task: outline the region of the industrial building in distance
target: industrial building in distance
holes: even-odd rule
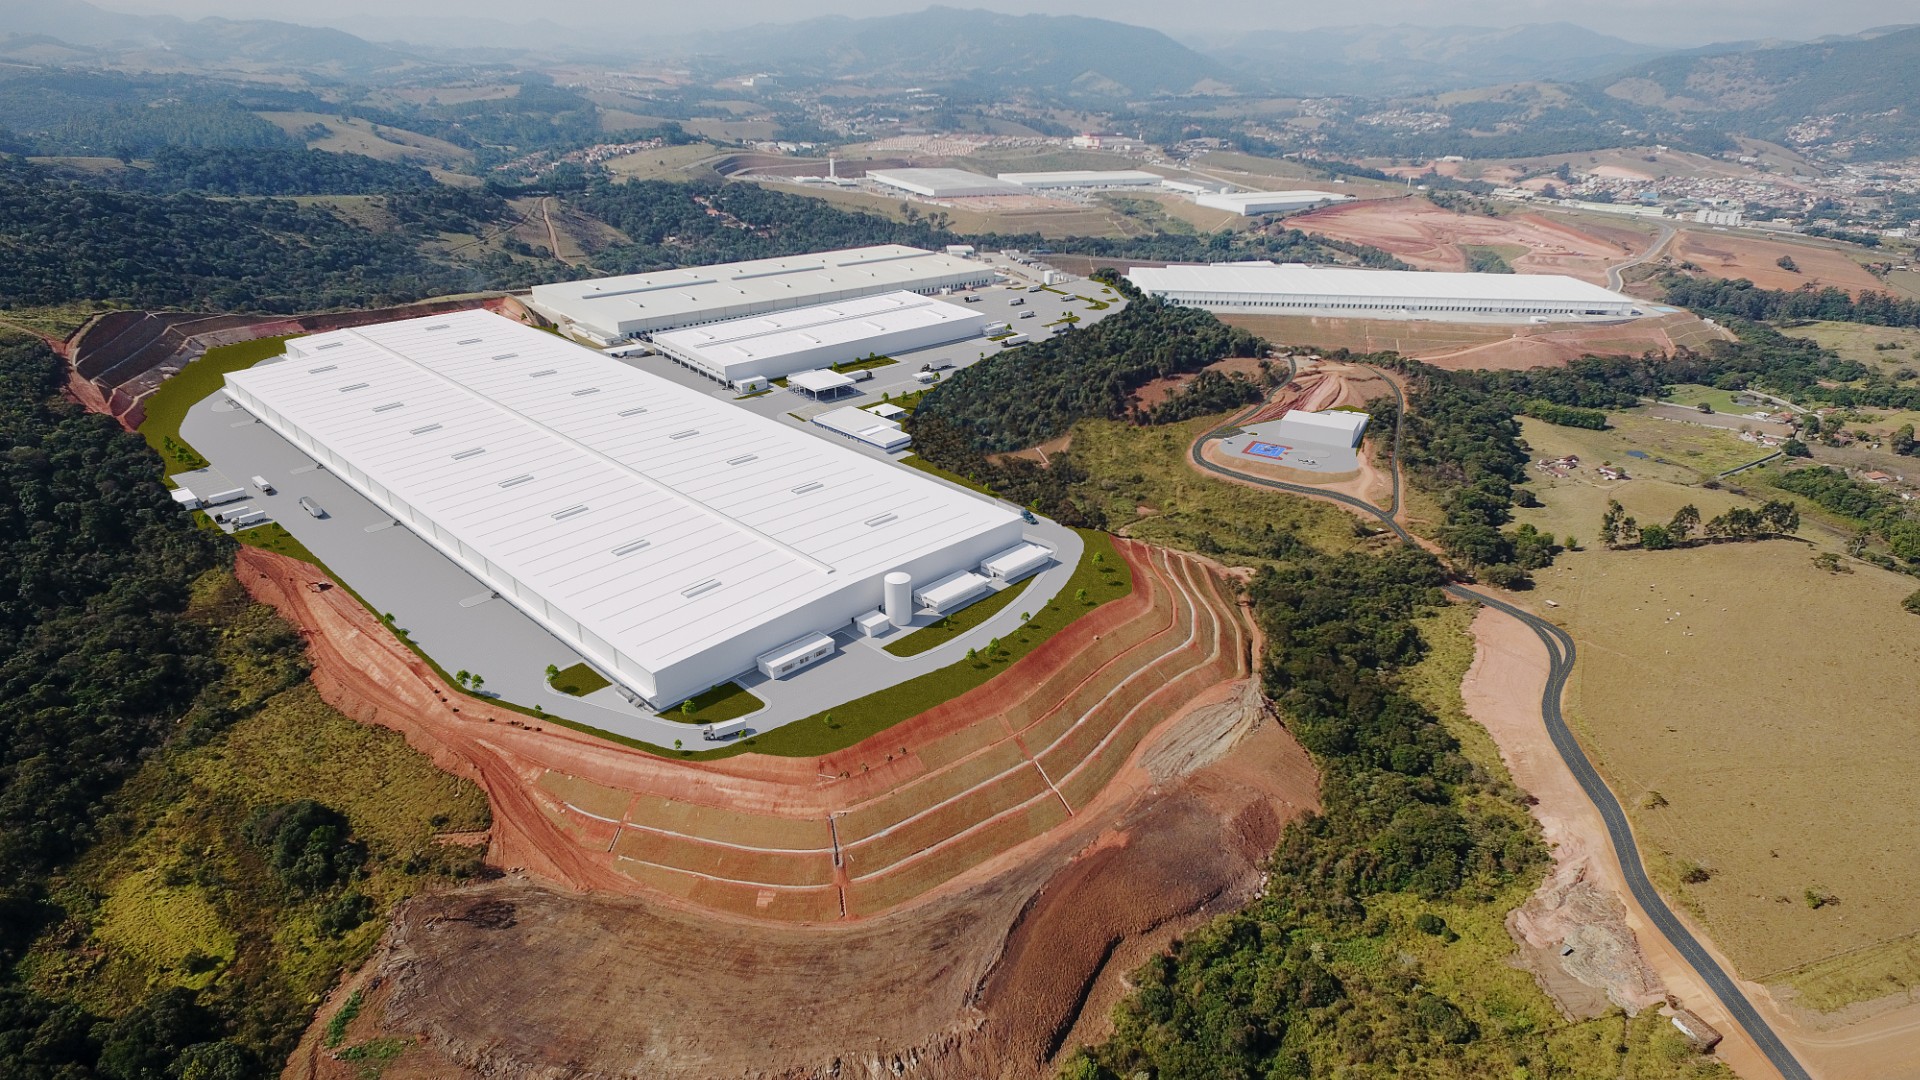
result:
[[[900,291],[654,333],[651,343],[665,355],[717,381],[736,388],[751,378],[771,380],[864,357],[925,348],[980,335],[988,319],[968,308],[908,292]]]
[[[1269,263],[1235,263],[1131,269],[1126,277],[1145,293],[1182,305],[1231,314],[1327,316],[1382,319],[1423,319],[1470,322],[1550,322],[1599,318],[1622,319],[1644,315],[1640,300],[1567,276],[1372,270]]]
[[[912,619],[902,605],[913,590],[991,576],[1007,559],[1027,560],[1021,517],[1013,510],[489,312],[469,311],[316,334],[287,342],[285,357],[225,376],[227,396],[653,707],[661,708],[756,668],[775,678],[832,655],[834,631],[877,626],[879,608],[895,626]]]
[[[1164,178],[1157,174],[1135,170],[1108,171],[1015,172],[998,174],[998,180],[1009,182],[1028,190],[1054,189],[1159,186]]]
[[[977,261],[902,245],[877,246],[534,286],[528,302],[535,311],[563,326],[607,344],[672,329],[899,291],[930,295],[949,289],[982,286],[995,280],[992,268]]]
[[[1199,206],[1230,211],[1245,216],[1275,213],[1290,213],[1351,200],[1354,196],[1313,190],[1289,190],[1279,191],[1211,193],[1195,194],[1194,202]]]
[[[869,171],[865,178],[876,184],[927,198],[955,198],[1026,193],[1025,188],[1006,180],[954,168],[901,168]]]

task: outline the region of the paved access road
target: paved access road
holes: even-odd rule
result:
[[[1520,621],[1540,637],[1549,654],[1549,675],[1541,705],[1543,720],[1557,752],[1603,818],[1630,891],[1654,924],[1701,977],[1785,1080],[1812,1080],[1808,1073],[1730,977],[1670,909],[1648,878],[1625,812],[1581,748],[1562,715],[1561,699],[1576,658],[1575,642],[1564,630],[1532,613],[1484,593],[1458,585],[1445,587],[1450,595],[1497,610]],[[1386,509],[1344,494],[1262,478],[1216,464],[1204,457],[1204,446],[1235,426],[1230,423],[1203,436],[1189,449],[1192,463],[1203,470],[1276,490],[1330,500],[1375,518],[1407,544],[1415,541],[1395,517],[1400,496],[1399,425],[1393,435],[1391,505]],[[1398,406],[1396,416],[1404,416],[1405,403],[1397,384],[1388,378]]]

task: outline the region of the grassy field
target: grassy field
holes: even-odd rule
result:
[[[1705,404],[1717,413],[1740,415],[1755,411],[1762,407],[1750,404],[1737,404],[1735,398],[1741,396],[1735,391],[1724,390],[1699,384],[1683,384],[1671,385],[1669,396],[1662,400],[1672,404],[1692,408]]]
[[[1524,436],[1538,457],[1578,454],[1586,471],[1606,462],[1626,469],[1629,474],[1683,484],[1699,483],[1721,472],[1766,456],[1770,451],[1758,445],[1743,441],[1733,431],[1653,418],[1636,411],[1609,413],[1610,429],[1602,431],[1553,426],[1527,417],[1522,421]],[[1632,456],[1635,450],[1645,457]]]
[[[1817,322],[1802,326],[1782,329],[1783,334],[1813,341],[1847,359],[1864,364],[1871,369],[1890,371],[1901,368],[1920,371],[1920,329],[1872,326],[1868,324],[1836,322]],[[1876,349],[1875,345],[1894,346],[1890,349]]]
[[[1007,607],[1024,591],[1033,579],[1029,578],[990,595],[928,626],[920,628],[885,646],[886,651],[897,656],[912,656],[938,647],[972,629]]]
[[[226,373],[245,369],[282,352],[287,337],[266,337],[208,350],[201,358],[186,365],[181,371],[167,379],[144,403],[145,418],[138,431],[152,448],[166,460],[170,471],[179,471],[197,466],[199,462],[183,454],[180,427],[190,407],[222,387]]]
[[[993,491],[985,486],[933,464],[915,453],[898,459],[899,464],[949,481],[981,494],[995,498]]]
[[[962,661],[720,749],[702,752],[682,751],[681,756],[703,760],[750,752],[789,756],[814,756],[849,746],[987,682],[1039,646],[1066,625],[1102,604],[1127,596],[1133,589],[1132,573],[1106,534],[1081,530],[1085,548],[1081,561],[1060,593],[1016,633],[1001,639],[999,652]],[[1084,589],[1085,599],[1075,599]]]
[[[1071,445],[1072,458],[1091,473],[1087,489],[1100,493],[1110,527],[1141,540],[1229,559],[1270,557],[1287,532],[1323,550],[1342,551],[1356,544],[1354,518],[1331,505],[1236,485],[1224,484],[1191,468],[1185,455],[1191,441],[1223,420],[1217,416],[1170,425],[1146,427],[1111,421],[1086,421],[1074,426]]]
[[[748,715],[764,707],[764,702],[733,681],[710,688],[685,702],[693,707],[689,712],[679,707],[657,715],[664,719],[695,725],[718,723]]]
[[[438,770],[396,733],[356,723],[328,707],[306,680],[297,636],[268,609],[252,605],[230,574],[208,574],[195,588],[194,611],[222,627],[220,692],[230,695],[242,717],[230,726],[201,733],[153,756],[112,800],[97,843],[55,883],[55,897],[69,917],[36,943],[22,970],[42,990],[114,1016],[161,986],[188,986],[240,1002],[256,1029],[284,1039],[297,1032],[340,970],[363,961],[384,931],[383,912],[400,900],[477,869],[477,850],[438,843],[438,833],[484,830],[490,822],[486,798],[476,785]],[[314,896],[289,892],[241,828],[254,809],[301,799],[317,800],[345,814],[370,858],[359,880]],[[349,894],[368,897],[371,917],[339,919],[340,905]]]
[[[580,662],[560,670],[549,681],[550,686],[563,693],[578,697],[583,697],[611,685],[610,681],[584,662]]]
[[[1540,455],[1580,451],[1590,467],[1565,478],[1537,478],[1532,485],[1544,506],[1516,512],[1516,519],[1587,543],[1536,574],[1537,595],[1582,647],[1567,699],[1569,717],[1632,817],[1662,891],[1698,916],[1745,977],[1793,985],[1813,1007],[1830,1008],[1920,982],[1920,919],[1909,899],[1920,887],[1920,863],[1910,857],[1919,841],[1920,794],[1903,775],[1920,750],[1920,734],[1897,706],[1920,693],[1920,646],[1899,600],[1914,589],[1911,579],[1854,562],[1838,575],[1815,567],[1813,556],[1840,539],[1810,525],[1802,532],[1818,541],[1782,540],[1657,552],[1604,550],[1593,542],[1607,499],[1616,499],[1642,522],[1663,521],[1687,502],[1707,517],[1754,500],[1699,486],[1710,445],[1683,465],[1628,463],[1636,479],[1608,484],[1593,478],[1590,464],[1619,451],[1613,433],[1557,428],[1527,419],[1524,435]],[[1704,867],[1707,880],[1684,883],[1683,869]],[[1810,905],[1809,890],[1838,902]]]

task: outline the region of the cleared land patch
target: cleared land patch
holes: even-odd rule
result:
[[[1920,735],[1900,705],[1920,691],[1920,648],[1899,599],[1913,590],[1911,579],[1854,562],[1851,573],[1832,574],[1813,565],[1819,547],[1793,539],[1718,545],[1675,551],[1607,551],[1592,542],[1607,499],[1617,499],[1643,522],[1660,522],[1687,502],[1707,517],[1752,500],[1696,486],[1703,463],[1691,458],[1689,466],[1640,463],[1631,482],[1601,483],[1589,471],[1533,483],[1545,506],[1516,512],[1517,520],[1587,540],[1537,575],[1536,597],[1554,602],[1553,616],[1574,634],[1582,651],[1566,698],[1569,717],[1631,815],[1661,889],[1698,917],[1744,977],[1802,987],[1806,1004],[1828,1007],[1920,982],[1908,938],[1920,928],[1910,897],[1920,888],[1920,794],[1904,776],[1920,747]],[[1528,420],[1524,432],[1538,455],[1606,453],[1595,441],[1615,434],[1554,427]]]
[[[1886,286],[1846,251],[1831,247],[1778,241],[1739,234],[1682,229],[1666,253],[1677,263],[1688,262],[1698,265],[1706,275],[1719,278],[1748,280],[1765,289],[1792,290],[1808,285],[1841,288],[1855,294],[1886,290]],[[1779,265],[1781,258],[1789,259],[1799,269],[1791,271]]]

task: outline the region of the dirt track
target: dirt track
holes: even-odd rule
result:
[[[1625,230],[1589,231],[1535,214],[1494,217],[1458,213],[1418,198],[1371,200],[1330,207],[1288,219],[1289,227],[1381,248],[1420,269],[1457,272],[1468,269],[1466,247],[1525,249],[1507,260],[1520,273],[1566,274],[1604,285],[1608,265],[1628,259],[1645,239]]]

